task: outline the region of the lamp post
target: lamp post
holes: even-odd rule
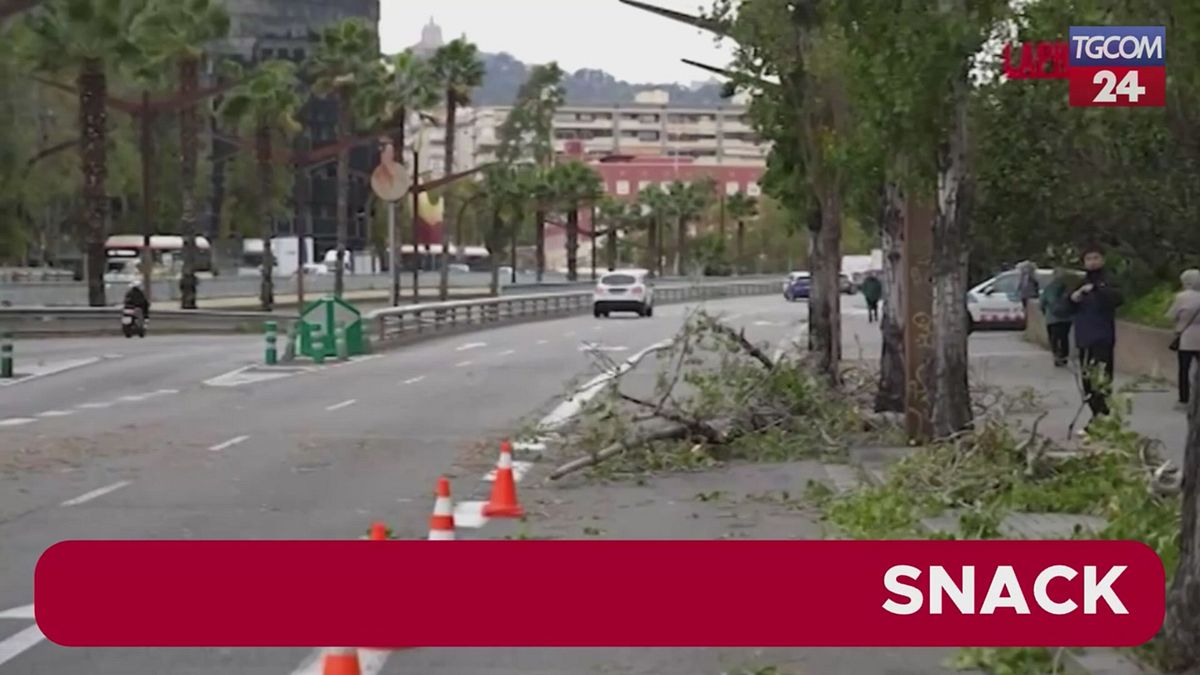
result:
[[[412,275],[413,303],[419,303],[420,297],[419,277],[421,265],[418,249],[420,236],[418,219],[419,209],[420,152],[425,136],[425,128],[422,124],[412,136],[412,165],[411,178],[412,184],[410,192],[411,200],[411,224],[413,252]]]

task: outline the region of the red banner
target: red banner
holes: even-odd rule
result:
[[[1131,646],[1150,640],[1163,620],[1165,579],[1161,560],[1141,543],[1104,541],[463,541],[435,544],[424,541],[131,542],[79,541],[59,543],[44,552],[35,572],[35,618],[48,639],[65,646],[177,647],[302,646],[337,645],[384,648],[435,646]]]

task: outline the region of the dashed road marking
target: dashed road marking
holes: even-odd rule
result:
[[[0,612],[0,619],[26,619],[31,620],[35,619],[34,604],[23,606]]]
[[[422,375],[405,380],[403,384],[407,385],[419,383],[425,379],[425,376]]]
[[[11,418],[0,420],[0,427],[12,427],[21,426],[35,422],[37,420],[33,418]]]
[[[486,347],[488,343],[482,342],[477,342],[473,343],[469,343],[459,346],[455,351],[461,352]]]
[[[578,414],[589,401],[603,391],[614,378],[626,372],[635,366],[648,354],[664,349],[673,343],[673,339],[665,339],[648,347],[626,359],[617,369],[600,375],[592,379],[543,418],[538,425],[540,429],[553,429],[559,427]]]
[[[129,395],[120,397],[119,401],[128,402],[138,402],[146,400],[151,394],[144,394],[142,395]]]
[[[456,364],[454,366],[460,368],[469,366],[473,364],[473,362],[468,360],[469,361],[463,361]]]
[[[537,340],[536,344],[539,345],[544,345],[548,344],[548,341],[543,339],[539,339],[541,340]]]
[[[68,410],[47,410],[36,415],[40,418],[56,418],[69,416],[75,414],[76,411]]]
[[[350,399],[345,401],[326,407],[326,411],[333,412],[353,405],[358,401],[355,399]]]
[[[73,499],[62,502],[59,506],[68,507],[80,505],[111,493],[126,487],[132,483],[131,481],[122,481],[91,491]]]
[[[517,350],[511,349],[500,353],[499,356],[510,356],[515,354]]]
[[[250,438],[248,435],[241,435],[233,438],[213,446],[209,448],[210,451],[217,452],[225,450],[244,442]]]
[[[77,408],[87,410],[91,410],[106,409],[113,406],[115,402],[93,402],[78,405]]]

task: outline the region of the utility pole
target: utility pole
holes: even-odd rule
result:
[[[420,150],[420,134],[418,138],[414,139],[413,150],[413,167],[411,175],[411,191],[412,221],[411,225],[413,248],[412,285],[412,295],[414,304],[420,303],[419,277],[421,269],[419,247],[420,232],[419,223],[419,192]]]

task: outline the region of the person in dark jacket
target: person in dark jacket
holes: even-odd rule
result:
[[[1087,402],[1094,416],[1105,416],[1110,413],[1105,389],[1111,385],[1115,370],[1114,354],[1116,335],[1115,315],[1124,300],[1121,292],[1106,272],[1103,252],[1098,246],[1090,246],[1084,250],[1083,261],[1086,272],[1082,285],[1069,296],[1072,310],[1076,344],[1079,352],[1083,386]],[[1096,370],[1103,371],[1104,381],[1095,381]]]
[[[868,311],[868,319],[869,323],[873,323],[879,320],[878,308],[883,289],[881,281],[873,274],[869,274],[863,281],[860,289],[866,303]]]
[[[149,314],[150,304],[145,294],[142,290],[139,282],[135,281],[131,283],[124,299],[124,308],[140,308],[143,319],[149,319]]]
[[[1066,271],[1062,269],[1056,269],[1054,276],[1042,291],[1040,301],[1040,306],[1046,325],[1055,364],[1058,368],[1068,364],[1070,353],[1070,334],[1072,323],[1072,306],[1069,299],[1071,291],[1068,285],[1070,280]]]

